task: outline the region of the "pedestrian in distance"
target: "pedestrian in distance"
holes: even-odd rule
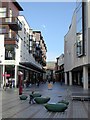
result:
[[[61,85],[62,87],[62,78],[60,83]]]
[[[40,81],[38,79],[37,81],[37,85],[39,88],[39,85]]]
[[[53,85],[55,83],[55,79],[53,79]]]

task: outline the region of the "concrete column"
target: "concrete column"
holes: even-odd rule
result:
[[[18,77],[18,67],[19,66],[15,65],[15,86],[16,88]]]
[[[67,85],[67,73],[65,71],[65,85]]]
[[[78,73],[78,85],[80,85],[80,73]]]
[[[3,74],[4,76],[5,72],[5,65],[3,65]],[[4,82],[5,78],[3,75],[3,85],[4,85]]]
[[[83,67],[83,88],[87,90],[88,88],[88,67],[84,66]]]
[[[2,66],[0,66],[0,87],[1,89],[2,77]]]
[[[69,75],[69,85],[72,85],[72,72],[70,70]]]

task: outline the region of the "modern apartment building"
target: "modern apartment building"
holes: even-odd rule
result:
[[[57,59],[56,63],[55,76],[56,80],[60,82],[64,82],[64,54],[61,54],[60,56],[55,59]]]
[[[0,29],[0,40],[1,38],[0,44],[1,42],[0,47],[1,51],[0,52],[0,81],[2,85],[4,85],[6,78],[10,81],[10,80],[15,82],[15,86],[17,86],[19,83],[19,74],[22,73],[23,79],[24,80],[26,81],[35,83],[36,81],[37,76],[38,78],[39,79],[43,79],[43,75],[45,71],[42,67],[46,65],[46,54],[47,48],[40,31],[39,32],[40,36],[39,40],[39,44],[38,42],[38,38],[35,35],[35,33],[39,33],[38,32],[34,32],[29,25],[24,16],[19,16],[19,11],[22,10],[23,10],[19,4],[16,1],[12,2],[12,0],[9,2],[2,2],[2,6],[0,8]],[[5,74],[10,75],[6,77]]]
[[[20,5],[16,2],[14,2],[10,0],[9,2],[5,2],[5,0],[3,3],[3,0],[1,0],[0,7],[0,40],[1,38],[0,43],[1,41],[0,47],[1,51],[0,49],[0,60],[1,58],[0,62],[1,60],[0,65],[0,80],[3,85],[5,81],[5,72],[9,73],[8,72],[8,66],[12,64],[14,70],[15,64],[15,60],[16,52],[15,54],[17,47],[18,49],[18,42],[19,38],[18,34],[18,30],[21,30],[22,29],[22,25],[19,20],[18,18],[19,12],[20,11],[22,11],[23,10]],[[14,74],[11,68],[10,67],[11,72],[10,70],[11,76],[14,76]]]
[[[81,2],[81,0],[76,2],[76,8],[73,14],[71,25],[70,25],[68,33],[65,35],[64,40],[64,64],[65,80],[65,84],[74,85],[82,85],[84,89],[88,89],[88,88],[90,84],[90,0],[87,2]]]

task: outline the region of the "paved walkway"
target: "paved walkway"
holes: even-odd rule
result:
[[[84,91],[81,87],[77,86],[73,86],[73,87],[62,85],[61,87],[60,83],[55,83],[53,86],[52,90],[48,90],[47,83],[45,84],[40,84],[39,88],[33,85],[32,87],[23,90],[23,93],[28,95],[30,94],[32,90],[36,90],[35,91],[40,93],[44,96],[48,96],[51,97],[49,103],[56,103],[61,100],[64,99],[68,100],[69,101],[69,105],[67,110],[64,113],[60,112],[49,112],[45,109],[43,105],[37,104],[29,104],[29,96],[27,100],[23,101],[19,100],[18,89],[10,89],[10,88],[5,91],[3,89],[2,94],[2,117],[5,118],[90,118],[90,101],[83,101],[85,102],[77,101],[72,101],[71,98],[71,94],[75,92],[87,92],[89,91]]]

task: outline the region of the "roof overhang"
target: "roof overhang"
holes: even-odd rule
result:
[[[20,62],[19,64],[31,69],[34,71],[41,73],[46,73],[44,69],[42,67],[42,69],[33,64],[29,62]]]
[[[18,8],[19,11],[23,11],[23,9],[22,8],[16,0],[13,0],[14,5]]]

